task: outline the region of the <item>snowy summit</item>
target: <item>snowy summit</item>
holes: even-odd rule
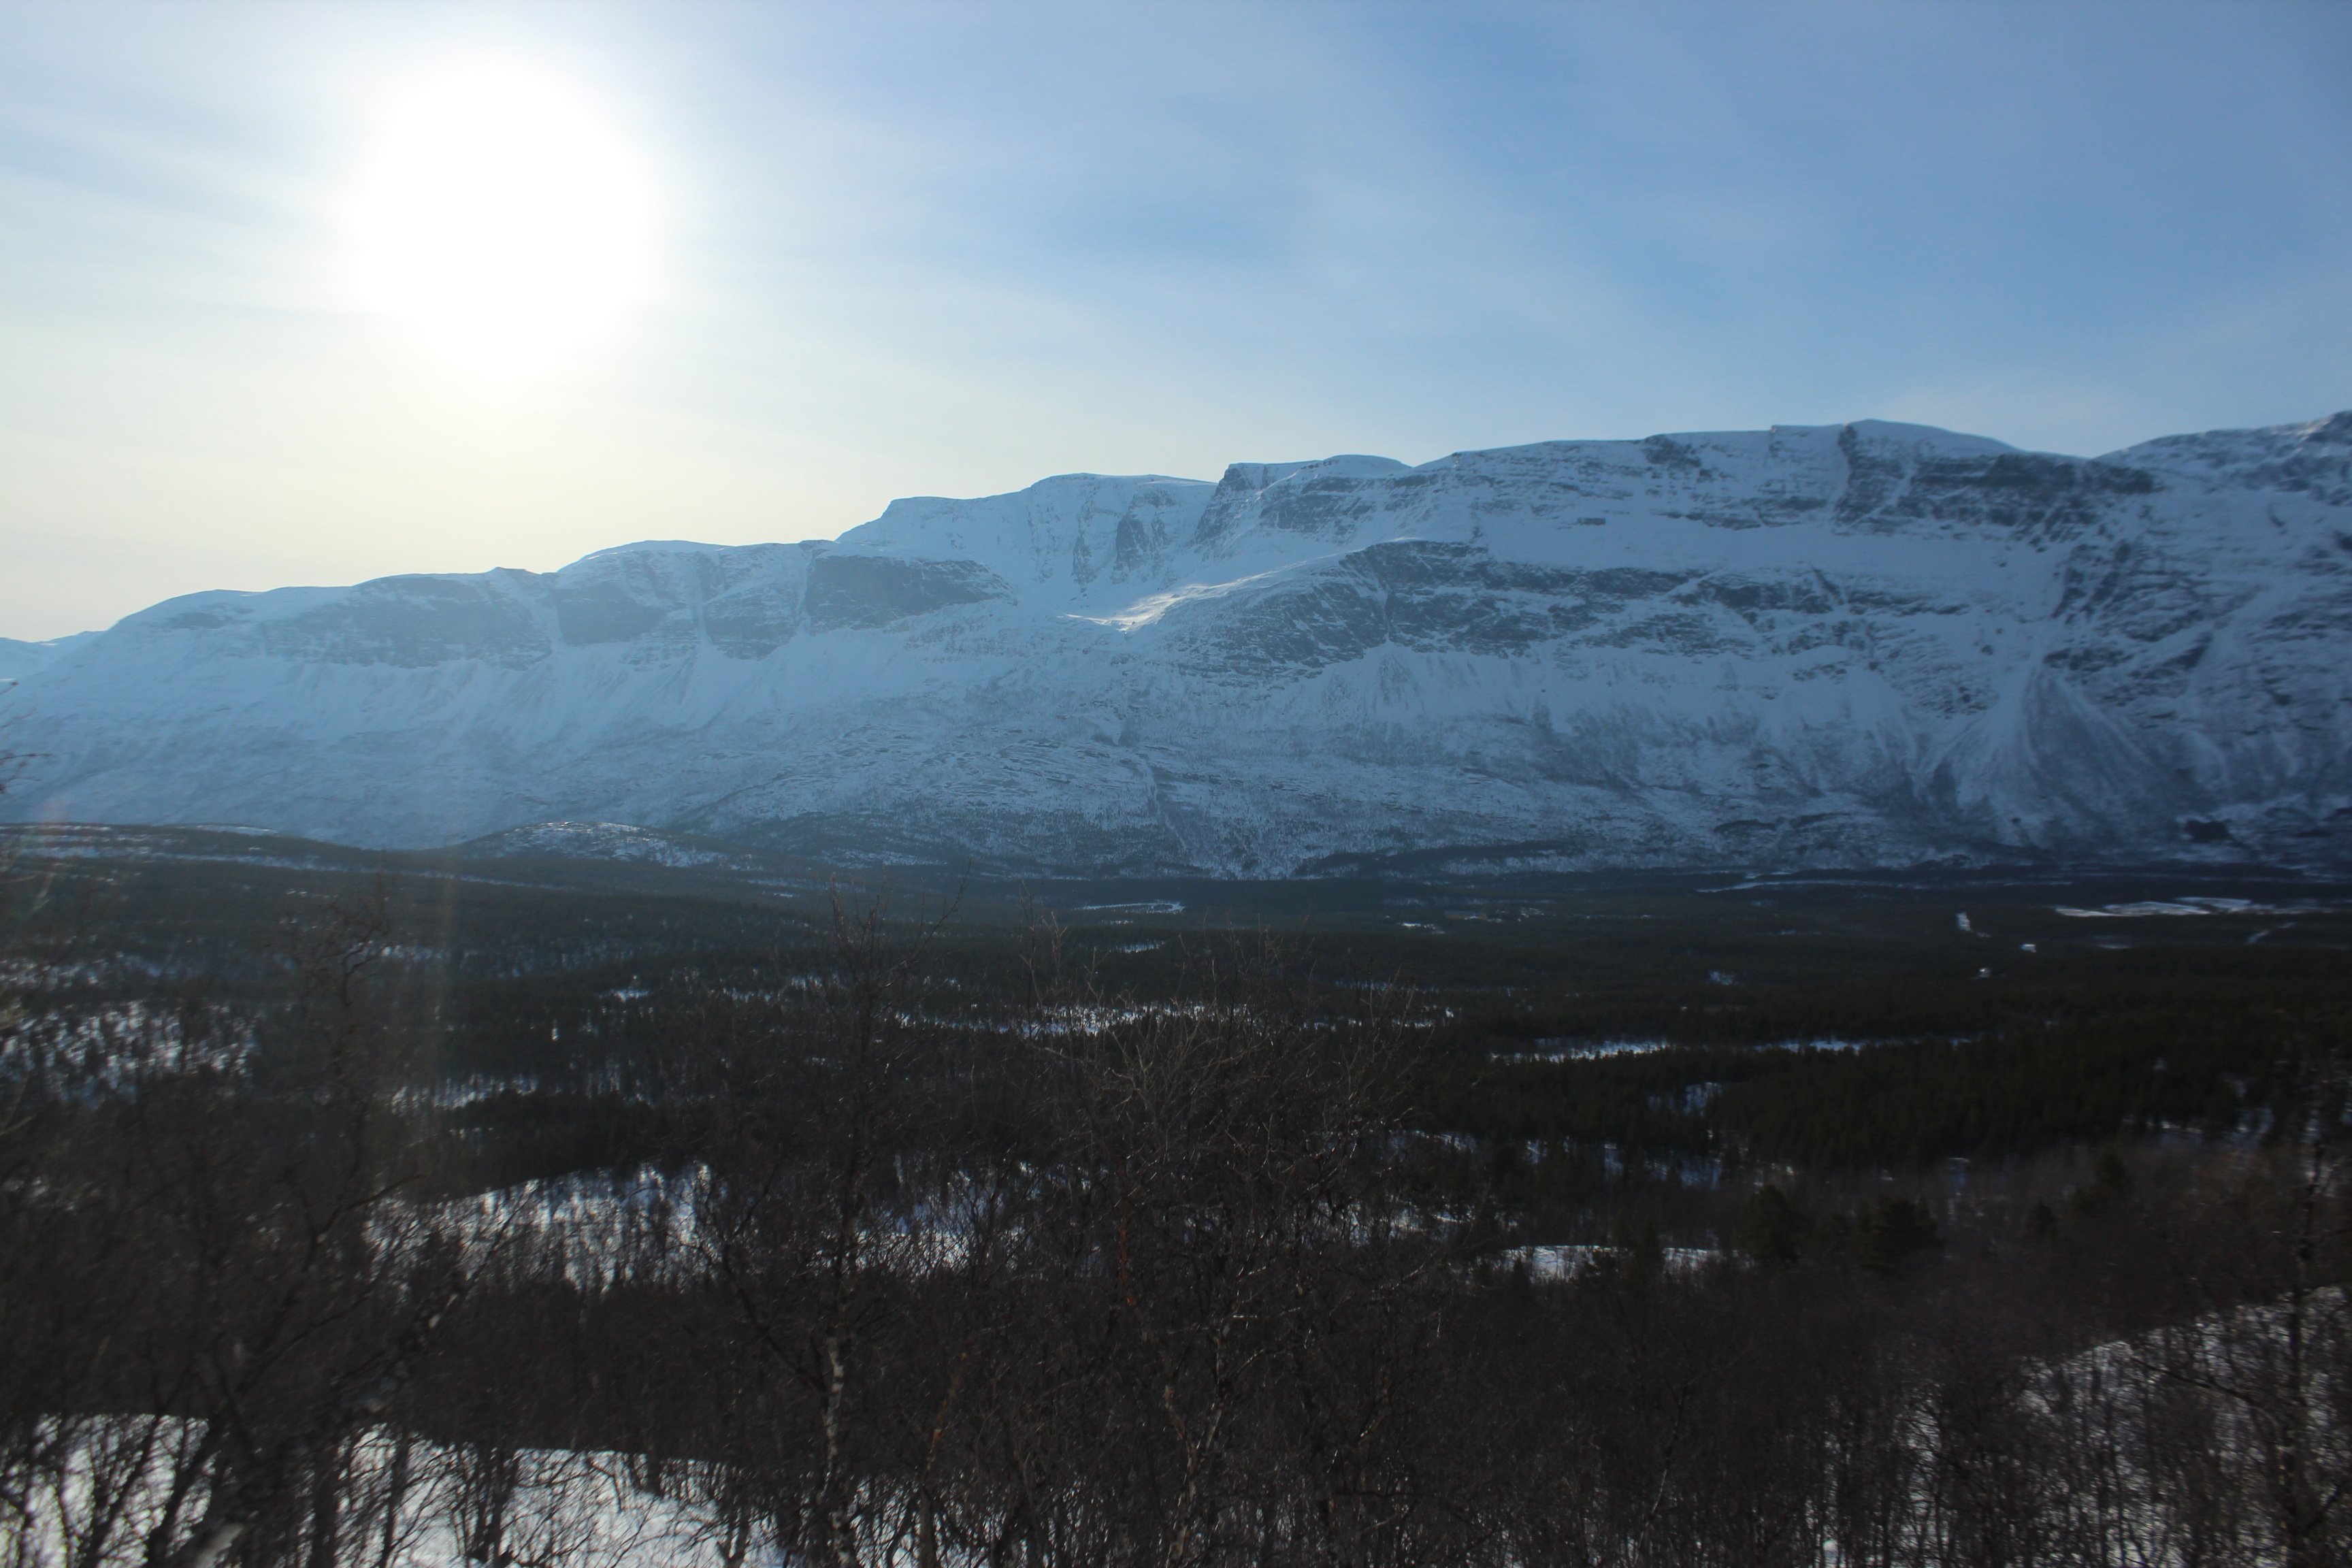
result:
[[[2221,858],[2343,864],[2352,848],[2352,413],[2307,425],[2166,438],[2090,460],[2021,452],[1985,439],[1885,422],[1469,451],[1415,468],[1372,457],[1233,465],[1221,480],[1070,475],[984,500],[907,499],[835,542],[732,547],[653,542],[602,552],[553,574],[408,574],[343,588],[190,595],[58,645],[2,644],[26,770],[4,804],[22,819],[247,824],[356,843],[426,846],[543,823],[627,824],[851,858],[969,858],[1003,868],[1271,875],[1471,855],[1531,866],[1907,864],[1927,858]]]

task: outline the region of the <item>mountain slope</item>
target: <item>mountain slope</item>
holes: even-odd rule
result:
[[[1992,441],[1884,422],[1464,452],[1415,468],[1376,457],[1231,467],[1220,481],[1068,475],[983,500],[906,500],[834,542],[727,548],[661,542],[603,552],[551,575],[511,571],[173,599],[42,658],[18,684],[19,745],[40,754],[4,805],[16,815],[141,822],[233,821],[354,842],[422,846],[555,819],[625,822],[854,858],[970,857],[1002,867],[1277,874],[1397,854],[1512,856],[1540,865],[1901,863],[1935,856],[2352,859],[2352,414],[2305,426],[2167,438],[2091,461],[2017,451]]]

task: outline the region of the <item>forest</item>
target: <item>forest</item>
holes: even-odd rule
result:
[[[1015,893],[836,885],[782,900],[433,870],[17,854],[9,866],[0,1096],[0,1562],[15,1567],[432,1563],[1097,1564],[2328,1564],[2352,1560],[2352,1194],[2346,1182],[2352,913],[2315,894],[2284,917],[2246,900],[2164,924],[2053,916],[2050,894],[1972,892],[1973,920],[1935,889],[1769,890],[1735,904],[1624,887],[1402,922],[1084,913]]]

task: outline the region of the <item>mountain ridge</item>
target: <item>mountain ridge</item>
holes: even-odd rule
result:
[[[2164,437],[2091,459],[2021,451],[1986,438],[1885,422],[1531,444],[1407,464],[1366,456],[1229,467],[1219,479],[1063,474],[999,497],[903,499],[835,541],[729,546],[649,541],[595,552],[555,573],[410,574],[349,586],[184,595],[19,661],[17,745],[35,755],[3,806],[15,818],[238,823],[352,843],[429,846],[553,821],[617,822],[857,860],[967,858],[1010,870],[1271,875],[1344,869],[1400,854],[1515,855],[1559,866],[1898,865],[1936,858],[2210,857],[2340,865],[2352,846],[2352,413],[2300,425]]]

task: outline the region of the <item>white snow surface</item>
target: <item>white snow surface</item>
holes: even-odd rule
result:
[[[645,827],[848,858],[967,858],[1003,868],[1269,875],[1342,868],[1397,852],[1490,850],[1544,866],[1902,864],[2039,851],[2084,858],[2352,859],[2352,413],[2305,425],[2166,438],[2092,460],[2025,453],[1986,439],[1879,422],[1462,452],[1416,468],[1369,457],[1231,467],[1220,481],[1071,474],[985,500],[905,499],[835,542],[726,547],[659,541],[601,552],[550,575],[510,570],[176,598],[60,645],[8,645],[12,748],[33,755],[0,806],[17,819],[247,824],[350,843],[425,847],[549,822],[565,842]]]

